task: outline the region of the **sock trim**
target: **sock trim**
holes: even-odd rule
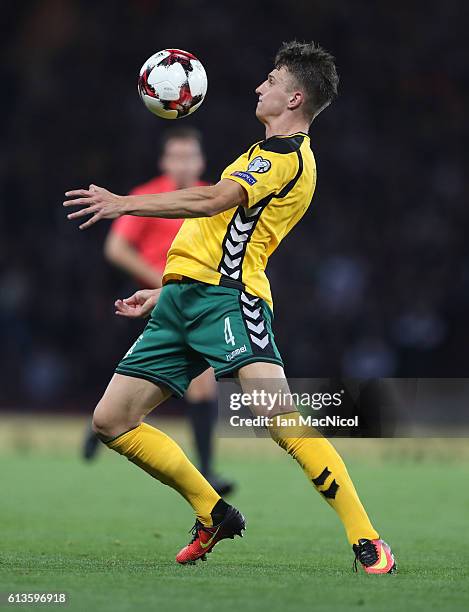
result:
[[[138,429],[136,428],[140,427],[141,423],[140,424],[127,430],[116,436],[115,437],[105,441],[103,439],[102,442],[107,445],[116,441],[117,439],[133,430]]]

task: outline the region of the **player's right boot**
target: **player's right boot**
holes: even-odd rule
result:
[[[357,572],[357,561],[360,562],[366,573],[371,574],[393,574],[397,572],[397,566],[391,549],[387,543],[380,539],[368,540],[370,539],[360,539],[357,544],[353,544],[353,550],[355,554],[354,568]]]
[[[242,532],[246,527],[246,522],[244,517],[235,507],[231,506],[220,500],[226,507],[223,518],[213,525],[213,527],[205,527],[198,519],[191,530],[193,535],[191,542],[180,551],[176,557],[176,561],[181,564],[192,564],[199,559],[206,560],[205,555],[211,552],[214,546],[223,539],[234,539],[235,534],[243,538]]]

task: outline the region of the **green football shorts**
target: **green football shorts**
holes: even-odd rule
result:
[[[284,365],[275,343],[272,328],[272,313],[266,302],[260,298],[234,288],[206,284],[196,281],[170,282],[163,287],[157,304],[145,329],[117,366],[116,373],[141,378],[166,385],[178,396],[183,396],[191,381],[212,365],[217,378],[227,375],[252,362],[269,362]]]

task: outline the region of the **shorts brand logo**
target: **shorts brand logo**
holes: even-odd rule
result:
[[[247,350],[246,345],[244,345],[234,350],[230,353],[226,355],[226,360],[229,361],[233,360],[236,357],[240,354],[245,353]]]

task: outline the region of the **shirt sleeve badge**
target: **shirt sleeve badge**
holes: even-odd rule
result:
[[[269,171],[271,167],[271,162],[267,159],[260,157],[262,156],[256,156],[249,164],[247,170],[248,172],[265,173]]]

